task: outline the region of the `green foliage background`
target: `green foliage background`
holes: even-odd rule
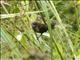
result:
[[[7,1],[0,1],[0,18],[1,24],[0,22],[1,28],[0,33],[2,34],[0,35],[1,39],[0,42],[1,46],[0,51],[1,56],[1,60],[38,60],[36,59],[43,60],[74,60],[72,59],[79,60],[80,58],[80,5],[77,0],[65,1],[61,0],[59,1],[43,0],[45,1],[37,0],[30,0],[16,1],[18,0],[11,1],[5,0]],[[38,40],[36,36],[39,35],[37,36],[41,35],[39,34],[36,35],[31,26],[31,23],[35,21],[39,21],[41,23],[47,24],[48,26],[48,31],[45,33],[44,33]],[[56,27],[52,31],[50,24],[52,20],[54,20],[58,21],[58,26]],[[21,39],[19,41],[16,37],[20,35],[21,37]],[[34,56],[35,58],[30,57],[30,56]],[[51,36],[46,36],[49,35]]]

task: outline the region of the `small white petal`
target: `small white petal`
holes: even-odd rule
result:
[[[22,33],[21,33],[17,35],[16,38],[19,42],[20,41],[22,37]]]

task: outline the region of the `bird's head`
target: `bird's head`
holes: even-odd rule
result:
[[[33,22],[32,24],[32,28],[34,28],[39,24],[37,22]]]

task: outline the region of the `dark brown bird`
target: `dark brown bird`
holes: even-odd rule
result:
[[[44,24],[37,22],[33,22],[32,25],[32,27],[34,31],[42,34],[43,33],[47,31],[48,30],[48,26],[45,24]]]
[[[45,24],[37,22],[33,22],[32,25],[32,27],[34,31],[42,34],[43,33],[47,31],[48,30],[48,26]],[[51,23],[51,27],[53,30],[56,24],[56,21],[52,21]]]

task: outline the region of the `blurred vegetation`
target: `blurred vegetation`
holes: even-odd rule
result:
[[[1,45],[0,49],[1,53],[0,51],[1,60],[80,60],[80,1],[74,0],[68,0],[70,1],[64,0],[54,0],[56,1],[46,0],[43,1],[39,0],[26,0],[20,1],[16,0],[10,1],[6,0],[2,0],[1,2],[0,0],[0,22],[1,20],[0,26],[1,30],[0,31],[0,45]],[[37,39],[37,35],[38,37],[40,34],[33,31],[31,24],[35,21],[40,22],[40,23],[47,24],[48,26],[48,31],[44,33]],[[58,23],[54,29],[51,29],[50,23],[54,20],[56,20]]]

